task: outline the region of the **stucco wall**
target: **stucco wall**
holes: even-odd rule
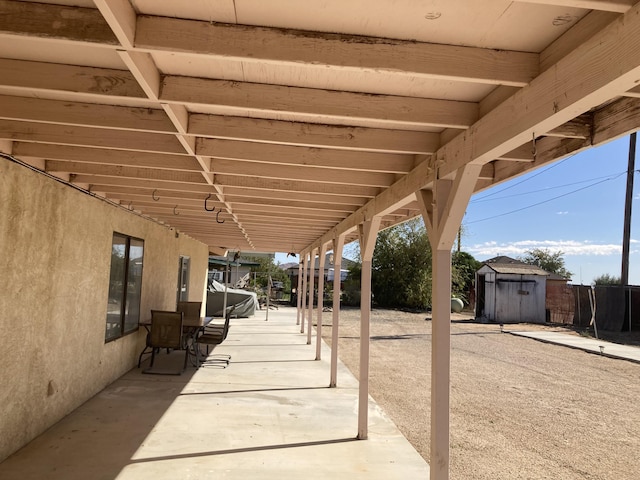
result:
[[[3,257],[0,279],[0,311],[3,317],[0,338],[0,461],[22,446],[133,367],[144,344],[145,329],[106,344],[104,340],[112,237],[114,231],[144,239],[144,254],[141,317],[149,317],[151,308],[175,309],[179,255],[191,257],[190,300],[204,300],[208,261],[208,246],[184,235],[90,196],[9,161],[0,158],[0,247]]]

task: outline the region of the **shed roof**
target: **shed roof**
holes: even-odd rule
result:
[[[533,275],[548,276],[552,274],[537,266],[528,264],[510,257],[504,256],[499,256],[486,260],[482,266],[486,266],[498,273],[504,274]]]

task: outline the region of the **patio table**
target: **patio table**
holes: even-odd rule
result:
[[[203,330],[205,326],[210,324],[214,317],[210,316],[195,317],[193,316],[183,316],[183,332],[191,341],[191,343],[194,347],[194,353],[196,357],[196,365],[201,364],[198,357],[199,353],[195,347],[196,340],[199,332]],[[144,327],[149,335],[152,322],[150,317],[139,322],[140,326]],[[143,355],[151,353],[152,352],[146,350],[152,348],[146,344],[139,357],[138,368],[140,367],[141,360]],[[189,343],[184,347],[189,349]]]

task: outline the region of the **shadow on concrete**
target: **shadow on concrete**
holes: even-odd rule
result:
[[[154,457],[133,460],[131,463],[141,463],[168,460],[184,459],[220,455],[234,454],[272,450],[278,450],[292,448],[310,447],[359,441],[356,437],[351,438],[345,438],[293,443],[288,444],[270,445],[221,450],[206,451],[202,452]]]

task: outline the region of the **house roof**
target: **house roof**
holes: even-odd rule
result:
[[[640,29],[640,6],[632,0],[437,0],[429,2],[350,0],[322,2],[236,0],[202,1],[164,0],[47,0],[43,2],[0,0],[0,153],[177,230],[208,244],[212,254],[227,250],[307,253],[344,233],[347,242],[356,239],[359,224],[380,216],[382,229],[421,214],[415,192],[433,192],[435,178],[468,181],[471,176],[475,193],[532,169],[634,131],[640,126],[640,57],[637,46]]]
[[[236,266],[255,266],[260,265],[258,262],[240,257],[238,261],[234,261],[230,256],[229,258],[222,256],[209,256],[209,265],[227,265],[235,267]]]
[[[342,256],[341,270],[346,270],[350,268],[355,262],[353,260],[343,257]],[[333,268],[332,257],[332,253],[327,253],[325,258],[325,262],[324,269],[328,270]],[[299,267],[299,263],[291,263],[286,266],[286,270],[295,270],[297,271]],[[319,256],[315,258],[315,264],[314,268],[319,270],[320,266],[320,260]]]

